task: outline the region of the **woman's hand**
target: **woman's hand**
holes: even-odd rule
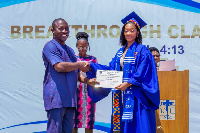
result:
[[[89,79],[87,84],[89,84],[91,86],[95,86],[95,84],[101,84],[95,80],[97,79],[95,78],[91,78],[93,79]]]
[[[123,83],[116,87],[114,88],[122,91],[124,91],[128,88],[127,87],[131,86],[131,84],[127,82]]]

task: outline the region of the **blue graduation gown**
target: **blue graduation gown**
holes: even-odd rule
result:
[[[156,129],[155,110],[159,108],[160,98],[159,88],[157,75],[157,71],[154,58],[153,57],[150,51],[144,45],[140,44],[139,45],[135,42],[128,48],[131,49],[127,51],[126,55],[129,54],[135,55],[135,63],[133,69],[135,70],[130,70],[131,75],[128,81],[125,81],[132,84],[132,88],[131,91],[133,96],[134,101],[133,118],[131,121],[121,122],[121,133],[156,133]],[[98,69],[105,70],[120,70],[120,59],[122,54],[125,47],[120,48],[108,66],[95,63],[91,63],[90,65],[92,72],[92,73],[96,73],[97,68]],[[136,47],[135,52],[134,54],[127,52],[133,52],[133,45],[137,46]],[[126,75],[127,70],[123,70],[123,74]],[[125,101],[123,101],[124,105],[126,104]],[[126,89],[130,91],[130,89]]]

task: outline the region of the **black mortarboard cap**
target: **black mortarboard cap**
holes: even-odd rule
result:
[[[146,25],[148,25],[137,15],[134,11],[128,15],[123,19],[120,21],[124,24],[128,21],[132,20],[136,22],[140,27],[140,29]]]

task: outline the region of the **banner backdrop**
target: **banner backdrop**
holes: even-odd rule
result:
[[[96,57],[99,63],[108,65],[115,54],[120,47],[119,42],[120,33],[122,26],[121,19],[134,10],[148,25],[142,29],[143,40],[143,44],[149,47],[153,46],[158,48],[161,54],[161,58],[175,59],[179,71],[189,69],[189,101],[189,129],[191,133],[198,133],[200,129],[199,127],[200,121],[200,73],[200,59],[200,44],[200,0],[166,0],[164,1],[150,0],[74,0],[1,0],[0,3],[0,133],[41,133],[45,132],[47,119],[43,103],[43,87],[44,67],[42,59],[42,50],[45,43],[52,39],[51,26],[52,21],[57,18],[64,18],[70,26],[70,36],[66,42],[66,44],[73,48],[76,53],[78,53],[75,36],[78,31],[86,31],[89,35],[90,51],[87,53]],[[97,103],[95,128],[94,133],[100,133],[109,132],[110,125],[111,103],[111,95]],[[81,128],[80,132],[85,131]]]

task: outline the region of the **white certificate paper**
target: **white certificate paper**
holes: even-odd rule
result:
[[[96,79],[99,83],[100,81],[100,84],[96,84],[95,87],[111,88],[114,88],[121,84],[122,84],[123,75],[123,71],[107,70],[97,70],[96,77]]]

